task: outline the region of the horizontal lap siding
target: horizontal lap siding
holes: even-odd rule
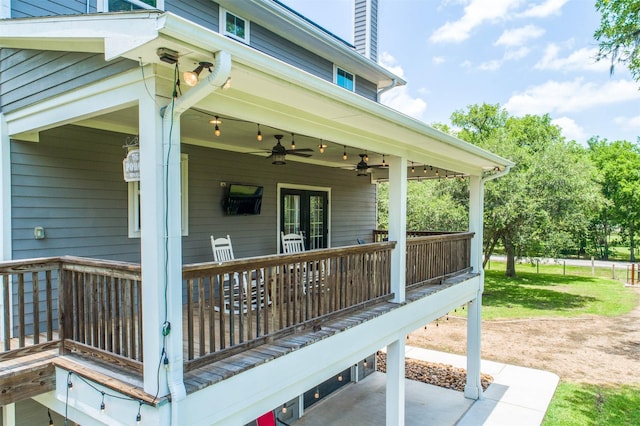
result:
[[[219,31],[219,9],[218,5],[210,0],[193,0],[189,1],[179,0],[165,0],[165,11],[173,13],[198,24],[213,31]]]
[[[11,145],[12,179],[12,198],[13,258],[18,259],[44,256],[73,255],[119,260],[139,261],[139,240],[127,238],[127,185],[122,178],[122,160],[125,154],[122,148],[126,135],[69,126],[42,132],[39,143],[13,141]],[[45,227],[46,239],[38,240],[33,239],[33,230],[36,225]]]
[[[86,0],[11,0],[11,18],[32,17],[77,14],[86,13]],[[96,12],[96,0],[90,0],[90,13]]]
[[[0,54],[0,108],[6,113],[34,103],[109,77],[133,68],[137,67],[137,62],[124,59],[118,59],[113,61],[105,62],[102,54],[6,49],[1,49]]]
[[[254,23],[251,23],[251,46],[262,52],[274,57],[312,74],[326,80],[333,81],[333,63],[289,41]]]
[[[327,187],[331,188],[331,215],[330,232],[333,247],[355,244],[357,238],[368,238],[375,225],[375,186],[370,184],[368,179],[356,176],[355,172],[287,161],[285,166],[276,166],[264,157],[213,150],[189,145],[184,145],[183,152],[189,153],[189,224],[190,228],[189,237],[183,239],[184,262],[195,262],[210,261],[212,257],[209,236],[231,236],[236,257],[242,257],[277,253],[278,248],[277,217],[277,183]],[[221,204],[227,187],[221,187],[219,182],[263,185],[264,190],[261,214],[252,216],[224,216]]]

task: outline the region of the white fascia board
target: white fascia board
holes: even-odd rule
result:
[[[157,38],[158,19],[162,16],[161,12],[144,12],[117,14],[101,14],[69,16],[57,16],[33,18],[15,19],[0,21],[0,47],[41,49],[39,50],[78,51],[96,53],[105,53],[105,59],[109,60],[121,56],[126,52],[145,43]]]

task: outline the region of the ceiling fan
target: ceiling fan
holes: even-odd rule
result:
[[[279,165],[286,164],[285,157],[287,154],[300,156],[303,157],[311,157],[312,154],[307,153],[309,152],[313,152],[313,149],[308,148],[294,149],[286,149],[280,142],[283,137],[283,135],[278,134],[273,136],[277,139],[277,144],[271,148],[271,154],[267,158],[273,159],[272,164]]]
[[[360,161],[356,164],[355,169],[351,169],[357,171],[357,176],[368,176],[373,168],[388,168],[388,164],[384,161],[384,155],[382,164],[376,165],[369,165],[365,159],[369,156],[366,154],[362,154],[361,152],[360,157]]]

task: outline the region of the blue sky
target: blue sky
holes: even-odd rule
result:
[[[634,81],[625,67],[617,66],[612,77],[609,73],[609,61],[594,62],[597,46],[592,34],[599,25],[599,15],[594,9],[594,0],[379,0],[379,62],[404,78],[409,84],[386,93],[381,101],[401,111],[430,124],[437,122],[448,123],[452,112],[474,104],[488,103],[502,105],[511,115],[547,114],[561,127],[565,138],[583,143],[592,136],[615,140],[621,139],[636,142],[640,134],[640,83]],[[285,4],[347,41],[353,42],[353,0],[282,0]]]

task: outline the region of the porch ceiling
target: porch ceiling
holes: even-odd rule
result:
[[[97,48],[96,40],[103,40],[106,59],[124,57],[146,64],[154,64],[157,93],[170,99],[173,85],[173,66],[160,61],[156,52],[159,47],[171,48],[180,54],[181,71],[189,69],[199,61],[208,60],[219,50],[229,51],[233,60],[231,89],[216,92],[182,115],[181,132],[183,142],[267,157],[275,141],[274,134],[284,134],[283,145],[289,149],[291,133],[295,134],[296,148],[314,148],[313,156],[307,159],[287,154],[287,161],[304,161],[332,167],[354,167],[359,160],[358,153],[369,152],[369,165],[381,164],[382,154],[402,156],[419,166],[426,165],[467,175],[478,175],[486,171],[511,166],[511,162],[432,128],[424,123],[346,90],[242,44],[169,13],[135,13],[101,16],[73,17],[73,31],[65,31],[69,26],[59,24],[65,17],[31,19],[23,21],[23,26],[0,27],[0,45],[36,49],[42,37],[36,39],[31,35],[43,33],[35,31],[41,24],[49,35],[46,49],[66,50],[70,39],[90,43],[92,52]],[[79,120],[75,124],[137,134],[138,116],[135,106],[118,110],[102,111]],[[221,136],[215,137],[209,120],[215,115],[221,116]],[[257,123],[260,123],[263,141],[256,141]],[[320,143],[328,145],[324,154],[317,151]],[[345,145],[349,160],[342,160]],[[128,25],[119,20],[123,16],[127,17]],[[51,127],[51,123],[42,123],[41,128]],[[183,84],[181,89],[185,92],[190,89]],[[83,43],[76,43],[79,50]],[[117,21],[116,30],[111,27]]]

